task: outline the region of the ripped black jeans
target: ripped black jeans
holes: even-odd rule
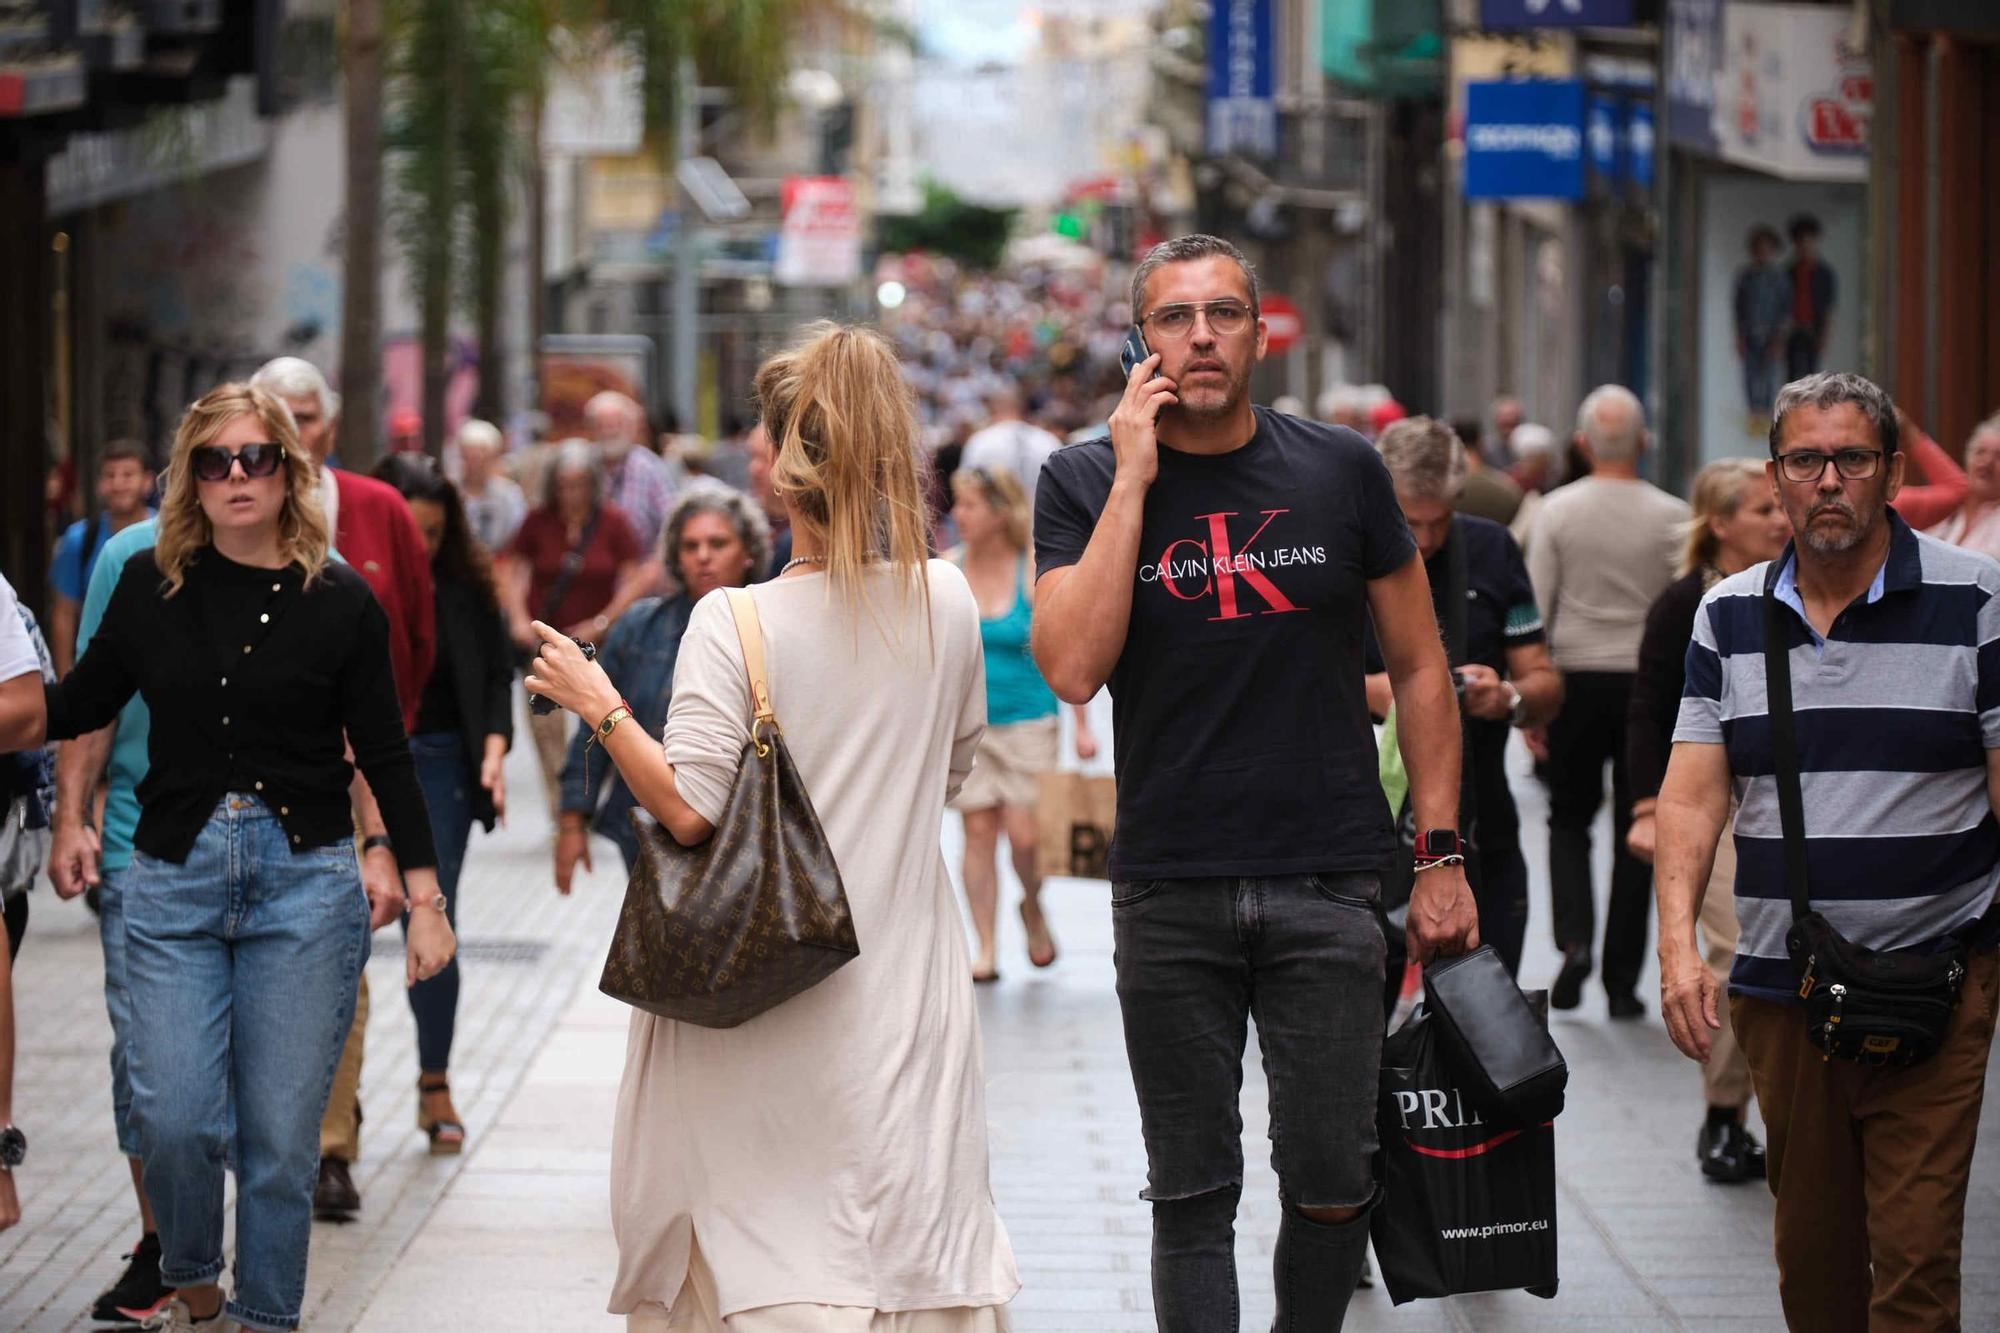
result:
[[[1243,1178],[1240,1094],[1248,1022],[1254,1016],[1269,1088],[1273,1161],[1285,1206],[1274,1262],[1279,1332],[1339,1330],[1360,1272],[1376,1185],[1372,1171],[1381,1044],[1384,941],[1373,906],[1380,888],[1374,874],[1120,881],[1112,887],[1117,986],[1149,1163],[1147,1198],[1153,1205],[1153,1285],[1156,1317],[1161,1333],[1215,1333],[1239,1328],[1239,1297],[1233,1247],[1235,1213]],[[1298,1215],[1297,1208],[1363,1208],[1350,1222],[1325,1224]]]

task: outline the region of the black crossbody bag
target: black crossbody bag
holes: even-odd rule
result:
[[[1802,972],[1798,995],[1804,1001],[1809,1041],[1827,1057],[1892,1068],[1913,1066],[1933,1056],[1947,1039],[1967,970],[1968,940],[1981,924],[1976,921],[1951,936],[1949,946],[1941,951],[1873,950],[1848,941],[1810,905],[1799,762],[1792,703],[1786,612],[1775,596],[1775,563],[1764,594],[1764,660],[1786,871],[1794,919],[1786,939],[1788,954]]]

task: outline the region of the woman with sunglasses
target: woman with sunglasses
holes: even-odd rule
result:
[[[147,1195],[159,1217],[162,1279],[179,1289],[159,1318],[169,1331],[217,1327],[222,1301],[224,1162],[233,1153],[237,1174],[235,1284],[225,1315],[249,1330],[288,1330],[298,1323],[304,1290],[320,1122],[368,953],[371,929],[352,838],[349,749],[376,795],[400,856],[410,915],[405,976],[412,986],[449,963],[455,946],[437,881],[432,836],[396,697],[385,615],[359,574],[329,560],[328,529],[287,407],[262,389],[225,383],[192,404],[178,427],[154,549],[127,562],[99,630],[70,676],[46,688],[49,736],[67,739],[107,725],[136,691],[151,707],[150,774],[138,789],[141,809],[126,897],[131,1074]]]
[[[1019,910],[1027,936],[1030,963],[1041,969],[1056,962],[1057,948],[1041,905],[1036,806],[1041,775],[1056,768],[1059,703],[1029,654],[1032,593],[1029,553],[1030,510],[1026,494],[1016,476],[1005,470],[974,468],[952,474],[953,518],[963,543],[948,557],[961,567],[979,605],[988,719],[972,772],[952,805],[963,817],[965,840],[963,882],[979,946],[972,966],[975,983],[997,981],[998,838],[1004,829],[1024,895]],[[1094,758],[1098,747],[1084,707],[1075,708],[1075,747],[1080,760]]]

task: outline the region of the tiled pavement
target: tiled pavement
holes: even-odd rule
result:
[[[306,1326],[316,1329],[594,1330],[619,1327],[601,1312],[614,1256],[606,1205],[610,1113],[624,1047],[625,1011],[592,986],[620,891],[608,846],[597,873],[566,902],[549,890],[535,772],[524,748],[511,771],[518,804],[513,826],[476,846],[460,899],[468,962],[454,1081],[474,1136],[464,1158],[430,1159],[412,1123],[413,1030],[397,992],[400,951],[391,934],[379,937],[365,1099],[362,1222],[315,1229]],[[1760,1187],[1718,1188],[1701,1181],[1691,1159],[1699,1083],[1655,1023],[1612,1027],[1595,995],[1577,1015],[1556,1015],[1555,1032],[1573,1066],[1570,1104],[1557,1129],[1563,1291],[1550,1303],[1515,1292],[1392,1308],[1380,1290],[1358,1296],[1347,1327],[1359,1330],[1779,1330],[1769,1249],[1770,1202]],[[1031,972],[1016,927],[1007,938],[1002,984],[982,991],[995,1188],[1026,1282],[1013,1314],[1023,1333],[1151,1329],[1142,1156],[1112,987],[1105,887],[1069,880],[1051,886],[1051,911],[1065,954],[1053,971]],[[111,1148],[95,929],[81,909],[42,891],[16,980],[21,1030],[16,1115],[35,1142],[24,1173],[26,1224],[0,1236],[0,1330],[72,1330],[133,1229],[125,1169]],[[1266,1160],[1261,1072],[1253,1056],[1245,1068],[1247,1186],[1239,1239],[1246,1329],[1269,1326],[1269,1253],[1276,1229],[1275,1184]],[[1991,1147],[1977,1161],[1967,1234],[1966,1328],[2000,1329],[2000,1163]],[[1539,870],[1527,977],[1544,978],[1552,968]],[[1523,784],[1530,864],[1543,863],[1536,789]],[[1990,1144],[2000,1121],[1990,1102],[1984,1126]]]

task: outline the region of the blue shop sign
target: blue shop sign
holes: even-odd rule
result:
[[[1588,96],[1585,131],[1591,171],[1607,185],[1613,185],[1619,180],[1622,152],[1621,111],[1619,102],[1611,96],[1594,92]]]
[[[1487,29],[1547,28],[1584,26],[1622,26],[1634,23],[1634,0],[1481,0],[1480,24]]]
[[[1650,192],[1654,185],[1654,158],[1656,147],[1654,111],[1649,103],[1636,102],[1629,105],[1625,128],[1626,162],[1631,184],[1642,192]]]
[[[1466,199],[1583,198],[1585,177],[1585,86],[1580,80],[1470,81],[1466,86],[1464,193]]]
[[[1212,0],[1209,40],[1209,70],[1206,113],[1206,149],[1211,155],[1238,153],[1269,158],[1277,153],[1277,116],[1274,95],[1275,0]]]

